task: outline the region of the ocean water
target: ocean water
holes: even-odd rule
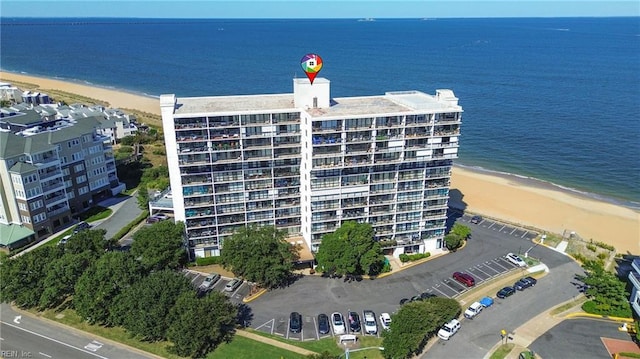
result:
[[[187,96],[282,93],[292,91],[292,78],[305,76],[299,64],[302,55],[312,52],[321,55],[325,64],[319,76],[331,79],[332,97],[374,95],[388,91],[417,90],[432,94],[439,88],[453,89],[464,110],[459,164],[529,177],[634,207],[640,204],[640,17],[622,18],[516,18],[494,19],[383,19],[371,22],[341,19],[293,20],[249,20],[65,19],[2,18],[0,28],[0,66],[3,70],[83,82],[155,96],[165,93]]]

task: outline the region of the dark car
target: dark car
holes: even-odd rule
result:
[[[529,276],[524,278],[523,278],[516,282],[514,286],[515,289],[521,291],[527,288],[535,286],[536,282],[538,281],[534,278]]]
[[[318,318],[318,330],[319,334],[328,334],[330,330],[329,327],[329,319],[327,315],[325,314],[319,314],[317,320]]]
[[[478,223],[482,222],[483,218],[480,216],[476,215],[471,218],[470,222],[474,224],[480,224]]]
[[[361,330],[361,324],[359,316],[356,312],[348,312],[348,317],[349,325],[351,332],[360,332]]]
[[[452,277],[457,281],[463,284],[468,287],[471,287],[475,285],[475,279],[470,275],[466,273],[460,272],[454,272]]]
[[[514,288],[512,287],[505,287],[503,288],[497,292],[497,297],[503,299],[508,297],[514,294],[515,292]]]
[[[422,300],[422,297],[420,295],[417,295],[413,296],[410,300],[411,302],[420,301]]]
[[[405,303],[409,302],[409,299],[407,298],[402,298],[399,303],[400,305],[404,305]]]
[[[293,312],[290,314],[289,329],[292,333],[298,333],[301,331],[302,327],[302,319],[301,315],[297,312]]]
[[[86,230],[92,228],[90,227],[92,226],[85,222],[80,222],[75,228],[73,232],[73,234],[76,234],[81,231]]]
[[[436,297],[438,296],[432,293],[427,292],[423,292],[420,296],[422,300],[425,300],[431,298]]]

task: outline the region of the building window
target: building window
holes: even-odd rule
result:
[[[84,166],[83,164],[79,164],[74,166],[74,172],[76,173],[80,172],[84,170]]]
[[[83,186],[85,187],[81,187],[78,191],[79,195],[81,195],[85,194],[89,192],[89,190],[87,186]],[[86,177],[85,180],[86,182]]]
[[[81,175],[76,178],[76,183],[79,183],[77,184],[83,183],[87,181],[87,179],[86,175]]]
[[[27,207],[26,203],[24,203],[20,202],[19,204],[18,202],[19,209],[23,211],[27,211]]]
[[[25,223],[31,223],[31,221],[30,217],[26,216],[21,216],[22,222]]]

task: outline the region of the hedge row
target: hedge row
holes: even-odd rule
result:
[[[427,258],[430,256],[430,252],[425,252],[427,253],[419,254],[421,253],[408,255],[406,254],[400,254],[399,258],[402,263],[404,263],[410,261],[415,261],[420,259]]]
[[[124,237],[131,229],[147,218],[149,214],[148,210],[143,210],[142,213],[131,222],[124,226],[121,230],[116,233],[113,237],[114,240],[118,241]]]
[[[217,256],[211,256],[209,257],[197,257],[196,260],[196,265],[199,266],[205,266],[209,265],[220,264],[221,262],[221,257]]]

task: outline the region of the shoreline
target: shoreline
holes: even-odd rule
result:
[[[460,206],[467,210],[560,234],[565,230],[575,231],[578,235],[587,240],[601,241],[615,246],[618,251],[640,254],[640,204],[629,200],[616,199],[595,193],[581,191],[536,178],[455,163],[452,171],[450,204]],[[154,114],[160,115],[159,99],[150,95],[144,95],[123,90],[58,79],[22,74],[0,70],[0,81],[10,82],[15,81],[38,85],[45,93],[48,88],[73,93],[108,102],[110,107],[138,110]]]

